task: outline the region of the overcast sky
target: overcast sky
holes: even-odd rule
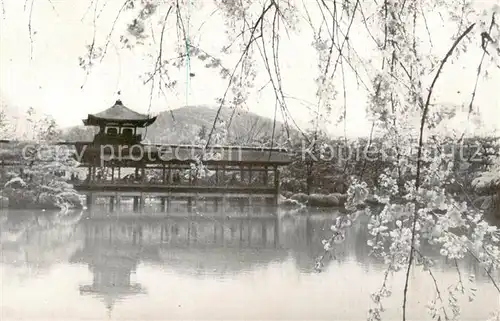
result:
[[[222,96],[226,84],[213,70],[204,68],[200,63],[192,62],[192,71],[196,76],[190,79],[186,87],[186,70],[172,71],[171,77],[181,82],[175,92],[167,92],[167,98],[155,95],[149,110],[150,86],[144,85],[140,77],[144,72],[153,68],[151,59],[144,59],[144,50],[118,50],[119,44],[116,40],[110,44],[106,58],[94,68],[88,77],[78,64],[78,57],[85,53],[85,45],[91,44],[94,33],[98,42],[102,43],[109,31],[122,1],[109,0],[99,18],[95,33],[92,21],[93,9],[89,10],[83,23],[82,19],[90,1],[52,0],[55,11],[48,1],[35,1],[32,14],[33,47],[31,49],[28,23],[30,0],[26,11],[22,0],[3,0],[5,13],[0,26],[0,91],[3,99],[9,106],[24,109],[31,106],[43,112],[52,114],[61,126],[81,124],[81,119],[86,117],[87,113],[95,113],[111,106],[117,98],[116,91],[121,90],[123,103],[139,112],[156,114],[161,111],[194,104],[215,105],[215,98]],[[304,106],[304,100],[316,104],[314,78],[317,73],[316,54],[311,45],[310,34],[303,23],[298,34],[282,41],[281,63],[286,92],[296,98],[289,101],[290,110],[295,120],[304,127],[310,114]],[[448,68],[438,84],[440,102],[450,104],[468,104],[480,55],[480,50],[471,50],[452,67]],[[222,32],[220,16],[212,15],[212,9],[207,5],[202,9],[190,8],[192,26],[191,31],[195,39],[202,39],[205,48],[215,55],[220,47],[227,42]],[[489,81],[481,80],[475,103],[483,110],[482,129],[500,128],[500,71],[491,68]],[[364,113],[365,101],[363,91],[351,77],[348,81],[347,99],[348,103],[348,135],[362,135],[369,132],[370,124]],[[274,110],[274,96],[270,88],[257,92],[260,86],[256,86],[247,105],[250,111],[273,118]],[[330,126],[330,130],[335,133],[344,133],[338,126]],[[455,122],[457,127],[464,126],[463,117]],[[175,31],[169,28],[167,35],[175,38]],[[448,48],[452,41],[443,41],[443,49]],[[235,61],[231,60],[222,62],[232,67]],[[116,31],[123,31],[123,25],[118,23]],[[484,1],[484,3],[500,2],[496,0]],[[165,50],[169,55],[173,55],[172,50]],[[106,1],[102,0],[99,8]]]

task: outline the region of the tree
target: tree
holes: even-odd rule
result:
[[[55,145],[60,133],[53,118],[46,116],[38,118],[33,109],[29,109],[27,113],[27,119],[32,131],[30,136],[34,140],[19,142],[14,142],[9,146],[11,156],[18,164],[18,171],[14,170],[7,173],[8,180],[3,186],[2,192],[9,200],[10,206],[17,207],[48,208],[66,208],[82,206],[79,195],[67,181],[69,176],[76,172],[78,164],[73,156],[73,151],[65,146]]]
[[[390,294],[388,281],[394,273],[404,271],[407,280],[403,294],[403,320],[406,320],[408,277],[415,264],[422,266],[432,278],[432,259],[422,255],[419,249],[425,244],[439,248],[442,254],[453,262],[469,254],[494,271],[500,259],[498,230],[483,220],[483,213],[468,202],[460,202],[444,188],[453,182],[453,158],[438,152],[450,141],[439,131],[454,114],[439,101],[440,84],[444,75],[459,68],[455,63],[474,50],[478,51],[476,80],[464,105],[471,116],[478,112],[475,102],[479,80],[485,73],[496,73],[500,67],[500,30],[496,18],[500,10],[497,4],[481,8],[473,1],[429,1],[319,1],[311,5],[292,1],[233,1],[188,3],[180,1],[151,1],[127,0],[120,9],[109,36],[101,43],[94,38],[79,63],[87,70],[103,59],[112,40],[118,39],[125,50],[142,49],[148,54],[146,45],[156,43],[152,61],[153,70],[148,72],[145,84],[160,91],[175,89],[176,79],[169,79],[170,71],[182,65],[189,69],[195,59],[218,71],[228,84],[218,101],[220,107],[206,141],[207,146],[214,142],[221,107],[239,108],[244,105],[252,88],[268,85],[276,100],[275,113],[280,112],[288,126],[298,127],[290,116],[288,106],[291,98],[281,71],[282,43],[294,28],[311,27],[309,37],[304,37],[296,46],[309,46],[311,42],[317,52],[318,73],[312,76],[317,86],[317,101],[307,106],[313,116],[313,129],[309,134],[298,128],[303,138],[317,155],[322,153],[318,138],[329,114],[337,116],[338,124],[347,122],[349,84],[358,83],[357,95],[365,94],[367,98],[367,113],[373,124],[367,146],[372,146],[372,136],[379,138],[381,151],[388,154],[388,166],[379,175],[376,186],[370,188],[361,175],[351,178],[347,206],[353,213],[341,219],[332,227],[333,235],[325,244],[325,251],[331,251],[336,243],[342,242],[358,208],[372,195],[384,206],[381,211],[365,211],[370,217],[369,228],[373,253],[387,264],[387,277],[379,291],[373,295],[374,307],[370,310],[372,320],[379,320],[382,315],[381,299]],[[219,54],[203,48],[207,40],[195,38],[188,32],[196,22],[188,17],[195,6],[215,7],[226,23],[220,34],[227,34],[229,39]],[[433,317],[449,319],[458,318],[456,306],[446,307],[437,287]],[[179,58],[172,60],[166,59],[167,37],[169,27],[174,27],[178,37],[174,47]],[[119,19],[126,10],[136,17],[120,25]],[[97,13],[100,9],[96,1],[89,4]],[[456,233],[457,229],[468,232],[468,236]],[[226,67],[235,56],[236,64]],[[463,137],[456,137],[455,142],[461,142]],[[428,23],[442,19],[443,23]],[[264,76],[258,74],[259,66]]]
[[[205,125],[202,125],[199,131],[198,136],[200,140],[205,140],[207,137],[207,129]]]
[[[2,129],[2,131],[7,127],[8,123],[6,118],[7,118],[4,110],[0,110],[0,129]]]
[[[2,104],[0,112],[0,130],[1,134],[0,135],[0,139],[12,139],[14,130],[13,126],[11,121],[9,121],[8,112],[7,114],[6,107],[5,109],[2,101]]]

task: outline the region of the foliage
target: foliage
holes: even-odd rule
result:
[[[314,163],[312,171],[311,191],[317,193],[327,193],[338,192],[345,193],[346,189],[344,185],[348,184],[352,176],[362,179],[372,188],[378,186],[378,178],[385,168],[397,169],[391,161],[397,154],[396,148],[384,149],[382,139],[374,138],[371,142],[367,139],[347,140],[324,137],[316,144],[320,147],[314,152],[311,147],[312,143],[308,145],[301,141],[294,142],[292,150],[296,152],[293,159],[293,163],[288,167],[283,175],[283,189],[295,192],[306,192],[307,171],[306,162],[311,159]],[[492,144],[492,139],[485,137],[469,138],[460,143],[450,141],[441,146],[441,151],[430,148],[434,154],[445,153],[454,156],[454,165],[453,174],[456,181],[446,186],[449,192],[463,195],[464,191],[472,195],[478,194],[482,195],[482,191],[474,189],[473,180],[487,172],[495,173],[495,169],[490,165],[494,160],[500,149]],[[402,180],[410,179],[412,175],[403,175]]]
[[[60,134],[54,120],[47,116],[35,121],[33,110],[28,110],[27,119],[32,128],[31,137],[35,140],[20,142],[15,142],[9,145],[10,159],[18,164],[16,168],[9,169],[4,172],[5,180],[2,190],[3,195],[9,198],[9,205],[13,207],[30,208],[56,208],[81,207],[81,201],[79,195],[67,181],[67,177],[76,171],[78,163],[74,160],[72,151],[64,146],[58,146],[54,144]]]
[[[4,129],[6,129],[8,125],[8,123],[6,115],[4,109],[0,110],[0,130],[4,131]]]
[[[33,107],[30,107],[26,113],[26,120],[28,124],[28,129],[25,133],[24,139],[34,141],[50,142],[54,142],[59,138],[61,134],[61,130],[59,129],[55,120],[52,116],[46,114],[42,115],[37,114],[37,113]]]
[[[481,189],[486,189],[492,187],[498,189],[500,186],[500,155],[497,148],[495,152],[495,148],[496,147],[498,148],[498,141],[497,146],[489,148],[489,149],[485,151],[488,154],[486,155],[488,163],[487,169],[480,173],[472,183],[476,188]]]
[[[8,112],[6,107],[2,101],[0,101],[0,108],[1,106],[0,113],[0,139],[11,139],[13,135],[14,129],[14,127],[11,121],[10,121]]]

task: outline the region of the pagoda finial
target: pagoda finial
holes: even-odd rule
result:
[[[112,316],[113,305],[111,302],[109,305],[108,303],[106,307],[108,319],[111,320]]]
[[[121,94],[121,92],[119,89],[117,93],[118,96],[115,104],[118,105],[122,105],[121,96],[120,98]]]

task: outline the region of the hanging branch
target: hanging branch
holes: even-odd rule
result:
[[[415,184],[415,192],[418,192],[421,185],[421,175],[423,144],[423,138],[426,121],[430,103],[434,87],[440,75],[445,64],[454,51],[457,46],[465,36],[471,32],[475,25],[475,23],[467,28],[455,41],[441,62],[439,67],[429,89],[426,101],[424,106],[420,123],[419,143],[418,147],[417,158],[416,179]],[[417,222],[418,218],[418,206],[415,206],[415,210],[413,219],[412,228],[411,246],[407,269],[406,273],[404,290],[403,295],[403,321],[406,321],[406,312],[407,296],[409,281],[409,277],[414,257],[414,248]]]
[[[34,0],[32,0],[31,3],[29,11],[29,18],[28,25],[30,44],[30,60],[32,60],[33,56],[33,40],[32,21],[32,15],[34,4]]]
[[[474,87],[469,105],[468,112],[468,121],[473,109],[473,105],[475,98],[478,84],[480,75],[482,70],[482,66],[487,52],[484,42],[485,41],[487,42],[488,40],[484,40],[484,37],[482,36],[483,43],[482,47],[483,51],[481,59],[477,69],[476,77]],[[489,29],[489,34],[491,34],[492,29],[496,22],[495,21],[495,13],[493,13]],[[465,130],[462,136],[459,141],[461,141],[465,134]]]
[[[244,57],[247,56],[251,45],[262,35],[255,36],[256,31],[260,24],[262,24],[265,16],[268,11],[274,6],[276,6],[273,0],[268,6],[264,8],[261,14],[251,29],[250,38],[244,49],[229,78],[227,87],[222,98],[214,120],[209,134],[207,140],[205,147],[207,149],[209,145],[223,106],[225,102],[228,93],[237,69],[243,61]]]

